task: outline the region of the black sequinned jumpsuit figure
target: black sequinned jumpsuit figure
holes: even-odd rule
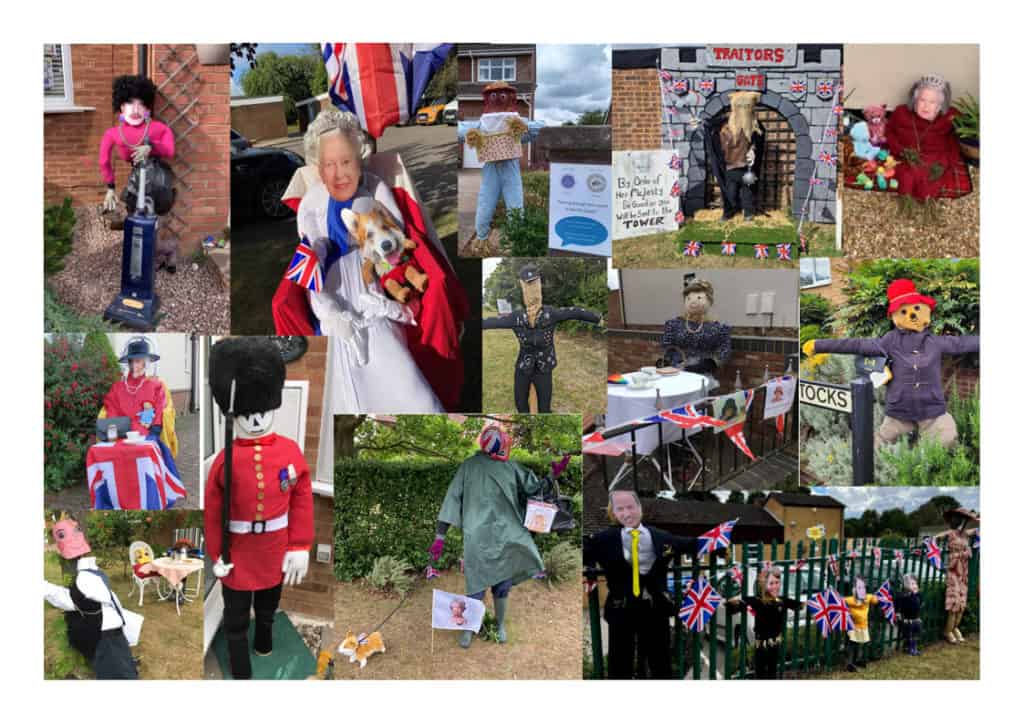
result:
[[[518,412],[529,413],[529,392],[531,384],[536,388],[539,414],[551,412],[552,384],[552,371],[557,365],[554,343],[554,332],[558,323],[569,320],[576,320],[599,324],[601,316],[586,309],[574,307],[560,308],[543,305],[536,318],[535,325],[530,327],[526,310],[520,310],[506,316],[482,319],[482,329],[511,329],[519,340],[520,348],[516,363],[514,386],[515,403]]]

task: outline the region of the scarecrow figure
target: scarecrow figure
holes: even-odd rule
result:
[[[865,580],[859,576],[854,579],[853,595],[843,598],[849,608],[853,623],[853,629],[847,631],[847,672],[856,672],[858,667],[862,668],[866,666],[866,652],[865,645],[870,642],[870,634],[868,626],[868,616],[870,607],[878,604],[879,600],[875,595],[867,593]]]
[[[742,612],[743,608],[748,606],[754,611],[754,624],[755,646],[754,657],[755,679],[777,679],[779,651],[782,643],[782,632],[787,620],[787,611],[800,611],[804,605],[801,601],[780,595],[781,590],[782,570],[776,566],[761,569],[757,579],[758,596],[738,596],[728,599],[727,606],[730,613]]]
[[[897,279],[887,287],[888,313],[896,328],[878,339],[847,339],[807,340],[802,350],[809,356],[818,353],[836,353],[888,358],[886,375],[888,386],[884,419],[876,434],[876,443],[893,443],[900,437],[917,429],[923,437],[932,437],[949,449],[959,441],[955,420],[947,411],[942,382],[942,356],[979,352],[980,336],[934,336],[928,330],[936,303],[934,298],[918,293],[913,280]]]
[[[725,323],[710,321],[710,310],[714,302],[714,289],[710,281],[699,279],[684,285],[682,296],[682,313],[680,317],[666,321],[661,341],[663,356],[657,366],[672,366],[703,375],[709,379],[709,389],[716,389],[719,383],[714,377],[719,365],[727,362],[731,355],[731,326]]]
[[[554,334],[558,323],[569,320],[577,320],[597,324],[601,322],[601,316],[586,309],[575,307],[553,307],[542,304],[542,280],[540,271],[535,265],[529,264],[521,268],[518,277],[525,309],[504,316],[484,319],[481,325],[482,329],[511,329],[519,341],[520,347],[516,363],[514,391],[517,412],[529,413],[529,393],[531,385],[536,390],[539,413],[551,413],[552,385],[552,373],[557,364],[554,343]]]
[[[170,170],[163,161],[173,159],[175,152],[175,140],[170,127],[152,117],[157,87],[150,79],[140,75],[124,75],[114,78],[112,90],[112,109],[119,114],[117,125],[107,129],[100,142],[99,163],[102,178],[107,188],[102,205],[104,212],[115,212],[117,208],[113,159],[115,152],[121,160],[133,164],[133,173],[122,195],[130,213],[134,212],[137,192],[134,168],[147,165],[147,188],[143,192],[155,201],[155,213],[165,214],[174,200]],[[158,239],[156,249],[157,265],[165,265],[170,273],[176,271],[176,245],[171,241],[162,242]]]
[[[488,423],[477,438],[480,450],[461,464],[445,495],[437,520],[435,540],[428,549],[432,559],[438,561],[443,551],[447,531],[453,525],[462,529],[464,571],[467,595],[482,602],[487,588],[491,589],[500,643],[507,641],[506,620],[509,594],[513,586],[542,571],[544,565],[530,532],[524,525],[528,497],[542,494],[550,485],[549,478],[540,479],[524,466],[509,460],[511,441],[509,434],[496,423]],[[467,630],[459,633],[459,645],[464,648],[471,646],[473,631]],[[557,478],[568,463],[567,455],[560,462],[552,463],[552,477]]]
[[[225,447],[214,460],[206,483],[205,522],[207,549],[215,563],[212,570],[222,583],[224,606],[224,629],[233,679],[248,679],[252,675],[248,644],[250,609],[255,613],[253,649],[258,657],[272,654],[272,628],[283,585],[300,585],[307,572],[313,533],[313,504],[310,474],[298,444],[271,431],[275,410],[281,406],[281,393],[285,379],[285,366],[277,347],[264,337],[235,337],[215,343],[209,356],[209,375],[213,396],[225,419]]]
[[[972,556],[971,537],[978,531],[977,527],[968,529],[967,525],[972,522],[979,523],[980,519],[976,513],[964,508],[958,508],[945,511],[942,516],[950,527],[947,531],[934,535],[933,540],[947,538],[946,577],[945,610],[948,612],[943,635],[949,643],[956,644],[965,641],[959,627],[967,606],[968,582],[968,565]]]
[[[705,123],[705,146],[711,170],[717,181],[722,195],[723,214],[720,221],[726,222],[741,210],[745,221],[753,219],[756,208],[756,186],[764,154],[765,130],[755,116],[755,109],[760,97],[760,92],[738,91],[730,96],[730,112]]]
[[[63,517],[50,528],[59,554],[64,560],[75,563],[76,571],[70,587],[66,588],[44,581],[44,597],[47,602],[63,611],[70,644],[89,661],[98,679],[138,679],[138,674],[125,633],[127,621],[119,600],[111,588],[107,576],[98,568],[95,556],[89,556],[91,548],[78,522],[73,519]]]
[[[903,641],[904,651],[911,656],[919,656],[918,639],[922,629],[921,608],[922,602],[917,579],[911,574],[905,574],[902,579],[903,591],[895,596],[894,604],[901,637]]]

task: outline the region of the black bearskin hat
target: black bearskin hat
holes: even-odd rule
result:
[[[122,75],[114,79],[112,89],[112,100],[113,110],[119,111],[122,105],[135,98],[139,99],[152,112],[155,101],[156,85],[148,78],[141,75]]]
[[[266,337],[235,337],[221,340],[211,347],[209,359],[209,380],[214,398],[221,411],[226,414],[230,410],[232,379],[235,383],[234,414],[241,416],[278,409],[282,402],[282,391],[286,374],[284,362],[277,346]]]

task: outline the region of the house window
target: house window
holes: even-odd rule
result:
[[[516,81],[516,62],[514,57],[508,57],[506,58],[482,58],[478,60],[478,82],[506,81]]]
[[[815,258],[801,257],[800,262],[800,288],[803,289],[823,286],[831,284],[830,258],[825,257]]]
[[[43,44],[44,64],[44,109],[66,108],[74,106],[72,73],[71,72],[71,51],[69,45],[53,44]]]

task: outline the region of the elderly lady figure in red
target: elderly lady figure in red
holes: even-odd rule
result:
[[[968,194],[972,189],[971,180],[961,154],[953,122],[959,111],[950,107],[951,91],[949,83],[939,75],[925,75],[911,87],[910,104],[898,106],[890,116],[886,128],[886,139],[889,152],[900,162],[895,169],[898,193],[919,202],[934,198],[956,198]]]

